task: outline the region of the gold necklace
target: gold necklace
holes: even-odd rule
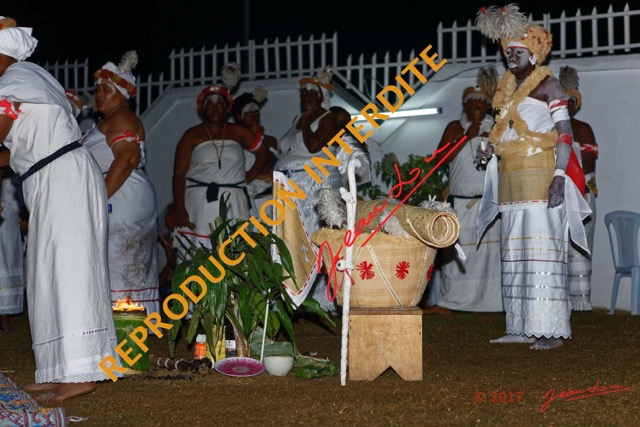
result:
[[[224,148],[225,143],[226,121],[223,125],[222,146],[220,150],[219,151],[217,147],[209,129],[209,127],[207,123],[203,123],[205,124],[205,128],[215,150],[217,155],[219,169],[221,169],[221,158]]]

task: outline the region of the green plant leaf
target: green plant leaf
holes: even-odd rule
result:
[[[327,312],[323,310],[317,301],[311,297],[308,297],[303,301],[302,306],[319,315],[324,319],[328,321],[332,326],[336,325],[334,320],[329,316]]]

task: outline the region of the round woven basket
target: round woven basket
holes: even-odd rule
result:
[[[362,246],[371,233],[362,233],[356,240],[353,246],[353,258],[354,268],[351,274],[353,281],[350,296],[350,307],[385,308],[416,307],[421,300],[430,277],[437,249],[424,244],[414,237],[400,237],[377,232],[366,245]],[[315,244],[322,247],[322,256],[327,272],[331,271],[332,264],[331,253],[335,255],[343,244],[345,230],[339,230],[322,228],[313,233],[312,239]],[[342,290],[343,272],[336,271],[335,275],[337,291],[336,297],[339,305],[343,305],[343,294]],[[339,258],[343,258],[346,248],[342,248]],[[331,248],[330,252],[324,243],[328,243]]]

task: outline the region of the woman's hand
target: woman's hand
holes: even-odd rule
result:
[[[187,227],[193,230],[195,227],[194,223],[190,222],[189,218],[189,214],[185,208],[179,209],[181,208],[176,208],[175,221],[175,228],[183,227]]]

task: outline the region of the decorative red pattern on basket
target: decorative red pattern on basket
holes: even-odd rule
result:
[[[359,265],[358,263],[357,269],[360,273],[360,276],[361,280],[369,280],[375,277],[375,272],[372,270],[374,265],[366,261],[362,261]]]
[[[409,271],[410,263],[406,261],[401,261],[396,265],[395,270],[396,268],[395,276],[400,279],[404,279],[409,273]]]

